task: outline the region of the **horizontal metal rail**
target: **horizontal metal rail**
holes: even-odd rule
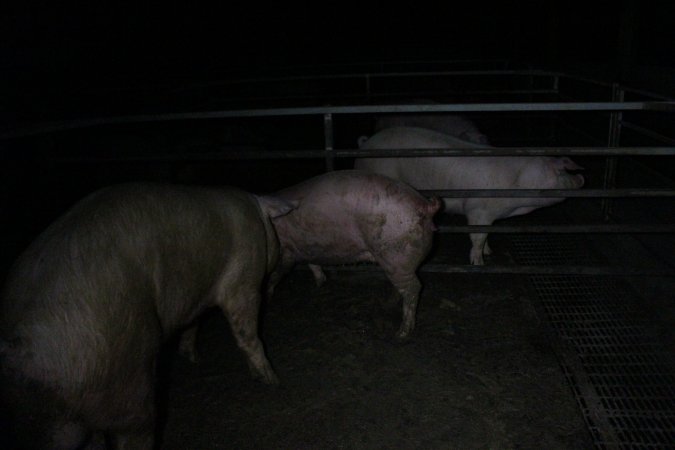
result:
[[[568,233],[575,234],[579,233],[588,234],[596,234],[605,233],[622,234],[645,233],[664,234],[675,233],[675,224],[654,225],[650,224],[585,224],[583,225],[455,225],[448,225],[438,226],[438,231],[442,233]]]
[[[422,157],[445,156],[542,156],[546,155],[553,156],[599,156],[612,155],[616,156],[645,155],[658,156],[675,155],[675,147],[650,146],[652,147],[476,147],[454,148],[383,149],[356,149],[336,150],[336,156],[345,157]]]
[[[398,92],[372,92],[367,95],[371,98],[376,98],[383,99],[395,97],[399,97],[403,95],[415,95],[421,97],[444,95],[459,96],[518,95],[556,95],[557,91],[550,89],[521,89],[517,90],[469,90],[459,91],[447,90],[425,91],[406,92],[402,91]],[[302,94],[300,95],[281,95],[259,96],[246,96],[209,99],[211,104],[217,104],[221,105],[245,102],[256,103],[295,100],[316,100],[317,94]],[[329,92],[320,94],[322,99],[329,99],[334,97],[338,97],[342,100],[351,99],[362,99],[365,95],[361,93],[333,93]]]
[[[582,75],[560,72],[550,72],[552,75],[560,77],[562,79],[568,79],[580,82],[583,82],[603,87],[610,88],[612,87],[612,83],[599,80],[588,77]]]
[[[619,88],[624,91],[634,94],[641,95],[647,97],[651,97],[658,100],[673,100],[672,98],[664,95],[651,92],[635,88],[629,87],[623,85],[619,85]]]
[[[385,105],[346,106],[297,107],[285,108],[252,109],[154,114],[146,114],[126,116],[118,116],[50,122],[4,132],[0,133],[0,139],[14,138],[36,134],[105,125],[182,120],[293,116],[334,114],[351,114],[445,112],[511,112],[536,111],[675,111],[675,102],[650,101],[652,102],[558,102],[516,103],[486,103],[464,104]]]
[[[557,119],[559,124],[566,130],[570,131],[577,134],[577,135],[586,139],[590,142],[594,143],[600,146],[606,146],[606,136],[604,139],[593,135],[587,131],[577,126],[572,124],[567,120],[563,118],[559,115],[557,115]]]
[[[296,75],[269,77],[247,78],[241,78],[229,80],[219,81],[217,85],[246,84],[277,83],[283,82],[306,81],[342,80],[347,79],[356,80],[380,78],[411,78],[415,77],[468,76],[538,76],[545,77],[554,76],[554,74],[545,71],[533,70],[448,70],[416,72],[391,72],[381,73],[377,72],[357,73],[350,73],[326,75]]]
[[[611,198],[658,197],[675,197],[675,190],[671,189],[661,189],[626,188],[622,189],[509,189],[468,189],[446,190],[421,190],[422,195],[449,198],[538,198],[578,197],[585,198]]]
[[[548,266],[477,266],[465,265],[425,264],[419,269],[421,272],[434,273],[476,273],[499,274],[544,274],[567,275],[592,275],[596,276],[600,275],[615,276],[675,276],[675,269],[666,267],[656,267],[652,268],[636,267],[581,266],[562,265]]]
[[[509,266],[481,266],[428,263],[421,266],[417,272],[426,273],[486,274],[497,274],[562,275],[619,276],[647,276],[670,277],[675,276],[675,269],[667,267],[655,267],[651,268],[639,267],[580,266],[564,265],[538,266],[523,266],[519,265]],[[345,265],[343,266],[327,266],[323,269],[356,272],[373,272],[382,270],[376,265]]]
[[[401,157],[496,156],[605,156],[609,155],[620,156],[662,156],[675,155],[675,147],[520,147],[451,148],[411,149],[349,149],[328,151],[323,149],[307,150],[271,150],[246,147],[192,146],[179,153],[171,154],[144,154],[83,156],[41,156],[41,159],[65,162],[98,162],[121,161],[201,161],[275,159],[313,159],[324,158],[328,155],[336,158],[363,157]],[[29,159],[30,155],[25,155],[20,158]],[[206,147],[211,151],[202,151]],[[219,147],[218,151],[212,150]]]
[[[621,120],[620,125],[625,128],[629,129],[637,133],[651,138],[667,144],[675,145],[675,139],[669,137],[653,131],[641,126],[625,120]]]

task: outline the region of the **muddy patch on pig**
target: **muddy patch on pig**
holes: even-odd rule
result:
[[[402,448],[409,449],[530,448],[568,449],[593,447],[577,407],[535,315],[523,280],[510,276],[422,274],[423,289],[417,316],[417,327],[408,341],[398,344],[393,338],[401,319],[400,306],[384,303],[391,289],[382,272],[328,272],[329,281],[317,289],[309,271],[295,269],[280,285],[263,313],[261,330],[267,353],[282,382],[279,387],[267,387],[250,379],[245,361],[237,349],[226,322],[217,310],[204,316],[197,340],[199,361],[196,365],[167,351],[162,372],[165,377],[161,395],[164,413],[161,442],[164,449],[200,448],[367,449]]]

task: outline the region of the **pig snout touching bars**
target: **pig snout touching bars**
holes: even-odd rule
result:
[[[420,190],[469,189],[574,189],[583,187],[584,181],[583,175],[567,173],[568,170],[578,170],[583,169],[567,157],[520,157],[471,157],[459,157],[357,158],[355,168],[379,173],[403,181]],[[495,220],[525,214],[539,208],[561,202],[565,198],[444,198],[445,211],[466,216],[469,225],[491,225]],[[364,149],[464,148],[469,147],[486,148],[433,130],[411,127],[398,127],[381,130],[369,139],[359,138],[359,146]],[[470,253],[470,263],[476,265],[484,265],[484,254],[488,255],[492,252],[487,244],[487,233],[470,233],[472,247]]]
[[[421,286],[416,271],[431,249],[434,229],[432,218],[441,206],[438,199],[427,200],[408,185],[377,174],[350,170],[327,173],[275,193],[276,197],[292,202],[297,202],[299,206],[289,214],[273,219],[281,248],[279,264],[270,277],[269,288],[270,295],[279,279],[297,263],[309,263],[318,285],[326,279],[320,266],[360,262],[375,262],[382,268],[402,299],[403,309],[403,319],[397,334],[398,339],[407,337],[414,330],[416,309]]]
[[[213,189],[145,184],[129,184],[103,189],[82,200],[41,234],[17,260],[10,273],[0,299],[0,361],[2,365],[0,392],[15,424],[16,437],[24,446],[40,448],[78,448],[92,435],[105,435],[120,448],[152,448],[154,439],[156,359],[161,345],[169,335],[187,325],[208,306],[218,305],[227,318],[239,348],[243,351],[253,374],[267,383],[277,382],[258,335],[258,313],[263,280],[276,264],[279,246],[270,218],[288,213],[293,205],[270,197],[257,197],[234,188]]]

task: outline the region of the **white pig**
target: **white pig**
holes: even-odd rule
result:
[[[376,172],[405,182],[420,190],[451,189],[579,189],[584,183],[583,175],[570,174],[565,171],[583,169],[567,157],[523,157],[519,156],[497,157],[440,157],[387,158],[357,158],[355,168]],[[495,220],[529,213],[535,209],[561,202],[565,198],[443,198],[446,212],[466,215],[469,225],[491,225]],[[359,146],[364,149],[464,148],[468,147],[483,148],[487,147],[460,140],[451,136],[428,129],[409,127],[396,127],[382,130],[369,139],[359,138]],[[472,247],[470,253],[470,263],[476,265],[484,265],[484,254],[488,255],[492,252],[487,244],[487,233],[470,233]]]
[[[375,132],[388,128],[401,127],[414,127],[425,128],[453,136],[466,141],[472,142],[476,144],[489,145],[488,139],[478,128],[472,121],[460,115],[449,113],[408,113],[404,114],[385,114],[377,117],[375,124]],[[421,105],[431,105],[438,103],[429,99],[413,99],[409,103]]]

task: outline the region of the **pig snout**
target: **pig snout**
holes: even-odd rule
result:
[[[574,175],[575,182],[573,188],[580,188],[584,185],[585,181],[584,177],[580,174],[575,174],[577,175]]]
[[[359,148],[363,148],[363,147],[368,140],[369,138],[366,136],[360,136],[357,140],[358,149]]]

